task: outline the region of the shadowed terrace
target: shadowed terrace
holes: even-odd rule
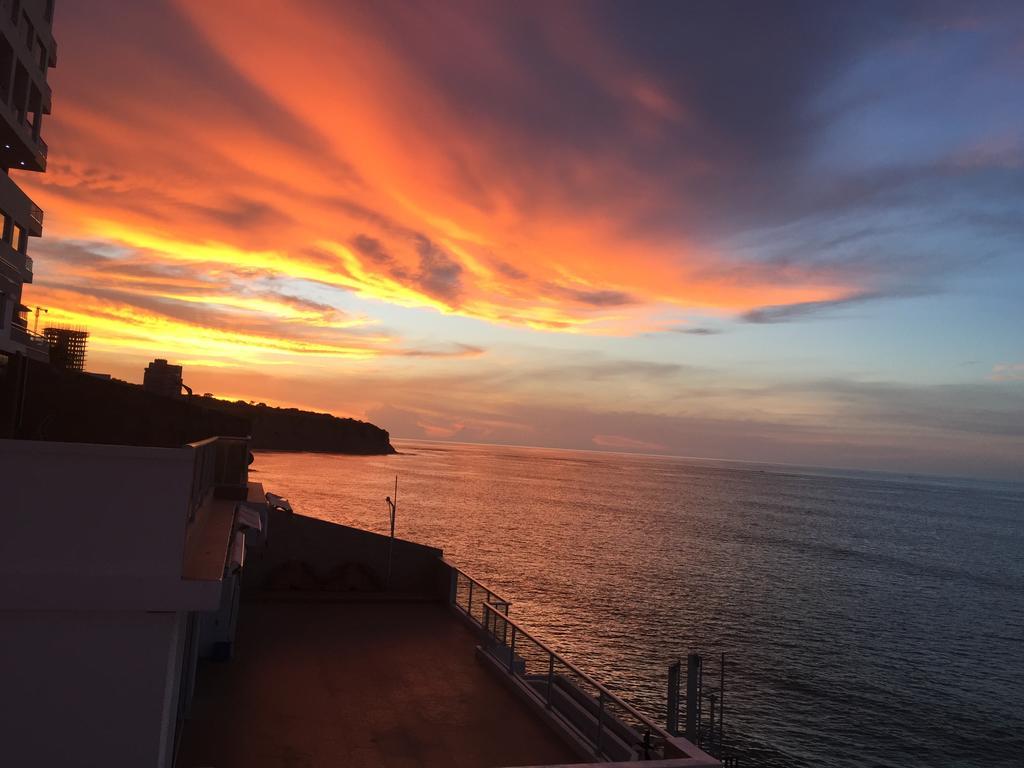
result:
[[[434,603],[334,601],[305,595],[244,603],[241,610],[234,658],[227,664],[209,663],[200,669],[192,717],[185,727],[179,760],[182,767],[349,766],[353,768],[427,765],[466,766],[528,765],[576,762],[575,754],[493,675],[474,659],[475,636],[445,606]]]

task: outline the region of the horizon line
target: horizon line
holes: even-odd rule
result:
[[[898,471],[827,465],[800,464],[788,462],[687,455],[610,450],[598,448],[576,448],[496,442],[485,442],[462,440],[449,440],[414,437],[391,436],[393,440],[487,447],[519,448],[533,450],[546,450],[570,452],[579,452],[705,462],[716,462],[768,467],[850,473],[867,473],[895,479],[918,479],[944,481],[962,481],[1004,484],[1024,487],[1024,481],[992,476],[980,476],[944,474],[912,471]]]

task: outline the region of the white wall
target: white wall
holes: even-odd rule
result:
[[[219,604],[222,582],[182,580],[186,522],[193,472],[193,450],[0,440],[0,766],[110,766],[170,768],[172,757],[180,680],[192,661],[182,663],[189,612],[214,608]]]
[[[186,520],[192,477],[192,449],[146,448],[0,439],[0,609],[94,609],[176,610],[217,605],[220,591],[218,583],[181,581]]]
[[[187,613],[95,612],[58,612],[42,611],[0,613],[0,640],[0,766],[120,767],[170,767],[183,636],[187,620]]]

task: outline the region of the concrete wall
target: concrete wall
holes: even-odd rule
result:
[[[189,679],[194,658],[185,659],[190,611],[218,603],[221,581],[188,582],[182,579],[186,521],[193,473],[193,452],[188,448],[172,449],[0,440],[0,723],[0,766],[171,766],[182,676]]]
[[[187,613],[26,611],[0,613],[0,679],[3,691],[0,701],[0,766],[60,766],[64,768],[107,766],[170,767],[172,756],[184,635],[188,620]]]
[[[192,450],[0,440],[0,609],[114,609],[177,610],[194,606],[203,584],[181,581],[186,518],[192,479]]]
[[[389,537],[313,518],[273,510],[270,514],[267,546],[260,552],[249,551],[243,573],[243,586],[246,591],[264,588],[272,581],[278,588],[309,589],[334,589],[340,591],[369,591],[370,584],[361,580],[364,575],[383,588],[386,579]],[[396,538],[394,544],[391,585],[388,591],[444,599],[448,597],[450,570],[442,563],[442,550]]]

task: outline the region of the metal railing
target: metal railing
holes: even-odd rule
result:
[[[38,227],[41,231],[43,224],[44,212],[40,207],[33,202],[29,201],[29,217]]]
[[[512,604],[495,593],[457,567],[451,565],[454,575],[451,594],[451,602],[479,626],[483,628],[486,617],[484,605],[489,604],[500,607],[506,617]]]
[[[556,716],[590,748],[597,759],[619,761],[663,759],[674,755],[666,754],[666,745],[671,736],[654,722],[537,639],[519,624],[490,604],[484,604],[486,614],[483,630],[488,641],[486,649],[497,661],[505,666],[508,673],[522,681],[527,692]]]
[[[214,437],[187,445],[194,451],[193,466],[193,476],[188,513],[188,522],[194,520],[197,512],[209,493],[213,492],[215,496],[240,499],[244,498],[247,490],[248,459],[249,453],[249,438],[235,437]]]
[[[44,351],[48,351],[49,345],[45,337],[39,334],[35,333],[19,323],[12,322],[10,336],[13,341]]]
[[[683,757],[681,750],[672,745],[679,741],[660,726],[547,646],[509,616],[510,603],[453,565],[452,604],[481,629],[484,649],[508,674],[522,683],[522,689],[546,709],[591,750],[596,759],[616,761],[670,759]],[[714,765],[715,761],[695,760],[692,764]]]
[[[720,759],[726,767],[739,761],[739,755],[729,742],[725,720],[726,656],[724,652],[714,656],[705,657],[694,652],[687,656],[685,668],[681,659],[670,667],[669,713],[675,707],[675,730],[704,751]],[[687,696],[681,695],[684,679]],[[684,667],[687,674],[682,674]]]

